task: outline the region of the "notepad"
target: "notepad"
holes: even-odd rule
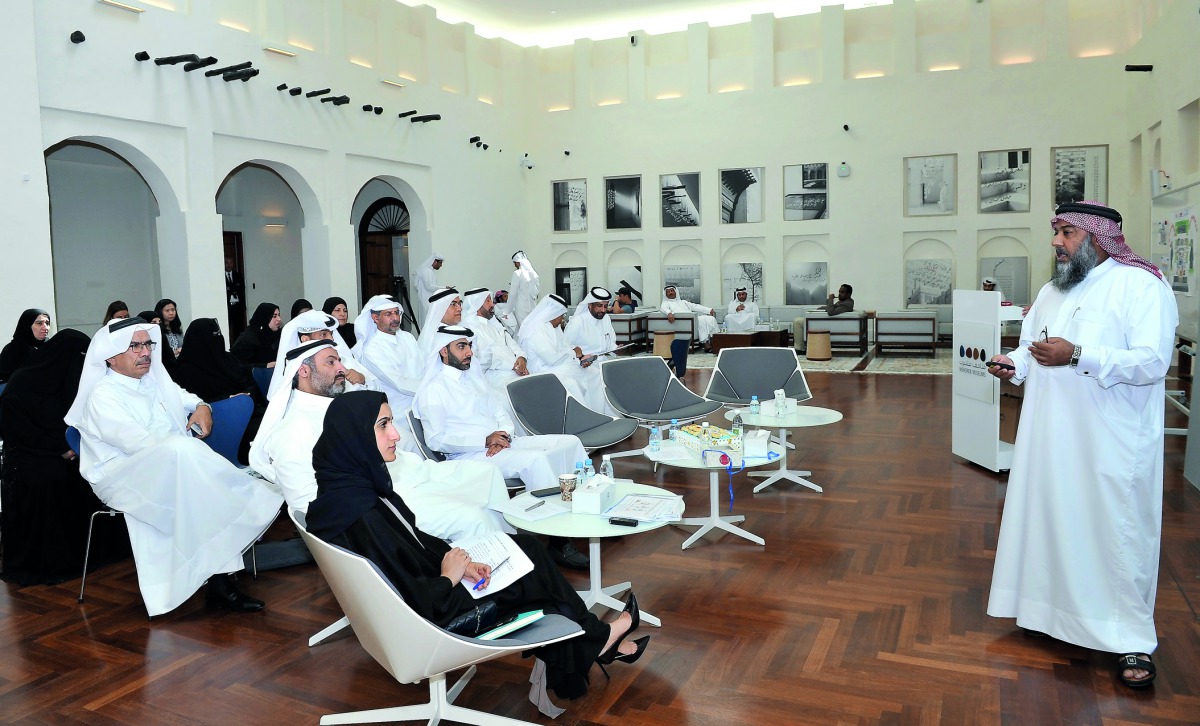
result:
[[[470,554],[472,561],[485,564],[493,568],[490,580],[484,590],[473,590],[475,583],[464,579],[459,582],[476,599],[501,590],[533,570],[533,562],[510,536],[502,532],[491,532],[486,534],[471,537],[451,543],[455,547],[460,547]]]
[[[523,612],[511,620],[492,629],[485,632],[476,638],[480,640],[495,640],[515,631],[523,628],[543,618],[545,613],[541,610]]]

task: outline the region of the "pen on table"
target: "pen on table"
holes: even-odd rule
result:
[[[541,500],[536,503],[528,507],[523,511],[529,512],[539,507],[545,503],[545,500]]]

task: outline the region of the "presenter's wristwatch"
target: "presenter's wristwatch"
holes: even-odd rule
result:
[[[1075,345],[1073,352],[1068,365],[1072,369],[1076,368],[1079,362],[1081,355],[1081,350],[1082,350],[1080,345]]]

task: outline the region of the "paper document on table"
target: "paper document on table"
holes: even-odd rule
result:
[[[570,505],[563,503],[560,494],[542,498],[535,497],[527,492],[518,496],[490,506],[489,508],[495,511],[529,521],[537,521],[570,511]]]
[[[648,447],[642,450],[646,457],[652,461],[659,462],[681,460],[695,458],[695,454],[687,448],[679,444],[672,444],[667,442],[663,442],[659,453],[651,453]]]
[[[682,516],[684,505],[682,497],[678,495],[657,495],[629,494],[603,514],[610,516],[634,519],[641,521],[660,521],[669,522],[679,520]]]
[[[484,589],[474,589],[475,584],[464,579],[460,582],[475,599],[502,589],[533,570],[533,564],[531,560],[510,536],[502,532],[492,532],[487,534],[471,537],[451,543],[453,547],[460,547],[469,553],[473,562],[486,564],[493,568],[490,580]]]

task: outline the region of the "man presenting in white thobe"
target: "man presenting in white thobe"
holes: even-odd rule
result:
[[[515,268],[511,278],[508,302],[508,310],[518,331],[524,320],[537,304],[540,291],[539,277],[524,251],[519,251],[513,254],[512,259]]]
[[[210,406],[172,382],[161,362],[160,327],[137,318],[115,321],[97,331],[89,347],[77,396],[64,421],[81,432],[80,472],[104,503],[124,513],[134,555],[140,591],[150,617],[178,608],[208,579],[207,604],[237,611],[262,610],[263,603],[240,592],[227,574],[243,570],[242,555],[272,523],[284,499],[189,434],[189,428],[200,438],[207,437],[213,427]]]
[[[1165,376],[1171,361],[1178,310],[1170,289],[1155,266],[1131,252],[1120,229],[1120,213],[1093,201],[1060,204],[1052,221],[1055,274],[1038,294],[1022,326],[1020,347],[1009,355],[994,355],[991,361],[1013,367],[988,366],[994,376],[1026,387],[1000,531],[988,608],[992,617],[1013,617],[1026,632],[1121,655],[1116,665],[1120,679],[1131,688],[1149,685],[1156,675],[1150,655],[1158,645],[1153,616],[1158,576],[1162,519]]]
[[[567,341],[561,327],[567,309],[565,300],[558,295],[548,294],[530,314],[520,329],[519,342],[527,354],[530,373],[552,373],[556,375],[570,394],[590,408],[597,411],[608,410],[599,366],[586,358],[580,348],[571,346]]]
[[[475,335],[472,347],[474,358],[473,364],[496,391],[506,391],[507,383],[529,374],[524,352],[505,327],[496,318],[494,302],[488,288],[475,288],[464,293],[464,326],[474,331]]]
[[[440,254],[433,254],[419,265],[414,275],[417,311],[420,319],[423,319],[428,308],[428,299],[439,287],[436,280],[436,271],[441,269],[445,259]]]
[[[256,472],[280,487],[290,508],[305,512],[318,491],[312,462],[312,450],[323,429],[324,416],[332,399],[345,390],[346,372],[331,341],[320,340],[298,346],[287,354],[286,371],[287,388],[271,400],[250,453],[250,462]],[[387,464],[393,486],[414,512],[422,529],[436,536],[451,540],[505,528],[502,516],[487,507],[507,501],[508,496],[503,477],[497,467],[486,464],[426,461],[416,454],[398,451],[396,461]]]
[[[748,300],[748,292],[746,287],[740,287],[735,290],[735,299],[729,303],[724,321],[726,328],[729,332],[741,332],[753,330],[758,321],[759,307],[755,302]]]
[[[368,301],[354,323],[357,342],[352,351],[359,361],[376,377],[380,390],[388,394],[389,402],[395,416],[400,419],[411,407],[412,398],[423,374],[424,361],[415,338],[409,333],[400,329],[402,309],[400,305],[388,295],[376,295]]]
[[[516,436],[513,422],[478,371],[472,369],[472,331],[463,327],[441,326],[437,333],[435,355],[413,404],[413,413],[422,421],[427,445],[454,460],[486,461],[497,465],[505,476],[521,478],[527,491],[557,487],[559,474],[574,472],[576,463],[587,457],[579,438],[571,435]]]
[[[668,314],[668,321],[673,322],[676,314],[691,314],[695,316],[697,338],[700,343],[707,344],[711,337],[718,329],[714,310],[678,297],[678,289],[673,285],[666,285],[664,289],[664,298],[659,307],[660,311]]]

